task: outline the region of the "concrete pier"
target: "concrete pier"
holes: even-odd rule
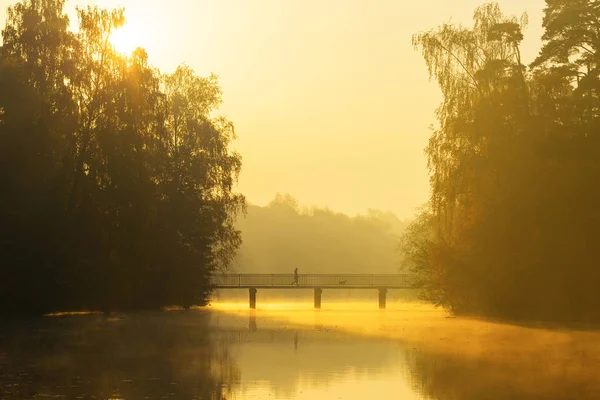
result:
[[[385,309],[386,307],[386,297],[388,289],[386,288],[379,288],[379,309]]]

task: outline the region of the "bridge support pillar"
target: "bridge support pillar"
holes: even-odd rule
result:
[[[321,307],[322,288],[314,288],[314,308],[316,309],[320,309]]]
[[[386,302],[387,288],[379,288],[379,309],[385,309],[386,307]]]
[[[257,289],[255,288],[250,288],[249,291],[249,303],[250,309],[256,309],[256,297]]]

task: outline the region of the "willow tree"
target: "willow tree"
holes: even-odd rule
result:
[[[427,149],[431,174],[431,212],[420,221],[431,221],[424,236],[418,221],[405,241],[414,248],[413,267],[421,276],[420,282],[437,302],[460,312],[472,312],[503,317],[598,320],[600,272],[596,265],[596,255],[590,244],[600,239],[600,214],[597,210],[600,194],[596,184],[600,178],[599,96],[598,52],[600,4],[593,0],[547,0],[544,21],[544,43],[539,56],[529,69],[523,66],[519,48],[526,19],[504,18],[496,4],[488,4],[476,9],[473,28],[447,25],[414,37],[414,45],[421,50],[431,74],[440,85],[444,99],[437,112],[439,127],[433,134]]]
[[[519,20],[502,15],[497,4],[487,4],[475,10],[473,28],[446,24],[434,30],[413,36],[413,45],[421,51],[430,73],[438,82],[442,92],[443,100],[436,113],[440,125],[434,131],[426,149],[431,176],[431,208],[435,219],[436,241],[426,262],[439,263],[437,267],[425,266],[423,257],[415,266],[426,276],[429,285],[438,288],[437,301],[458,310],[477,308],[490,287],[484,283],[491,277],[491,266],[481,262],[480,253],[488,246],[481,242],[481,231],[494,217],[494,203],[501,201],[502,189],[510,178],[501,168],[514,156],[507,151],[510,143],[526,129],[529,120],[528,89],[525,69],[522,64],[519,46],[523,38],[522,31],[527,21],[526,15]],[[439,271],[434,277],[430,271]]]

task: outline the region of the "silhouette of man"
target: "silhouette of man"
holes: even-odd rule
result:
[[[292,285],[295,284],[297,287],[299,284],[299,280],[298,282],[299,277],[298,272],[298,268],[295,268],[294,273],[294,282],[293,280]]]

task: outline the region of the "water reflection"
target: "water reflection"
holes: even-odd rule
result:
[[[283,323],[267,318],[264,313],[256,311],[256,331],[243,326],[243,313],[236,315],[220,314],[213,319],[213,330],[211,336],[215,342],[223,341],[229,343],[229,351],[242,373],[240,383],[234,389],[233,394],[235,398],[320,399],[339,398],[359,399],[370,398],[374,393],[381,392],[380,398],[386,398],[391,394],[408,399],[421,397],[415,394],[402,372],[406,363],[402,348],[397,341],[357,335],[328,328],[315,329],[311,326],[305,327],[292,323]]]
[[[251,370],[262,378],[255,383],[264,390],[254,390],[258,398],[267,398],[268,393],[277,397],[311,398],[303,395],[310,391],[312,398],[377,398],[376,392],[389,392],[379,398],[388,398],[391,393],[400,398],[415,399],[461,400],[482,399],[498,400],[505,399],[600,399],[600,328],[575,329],[545,327],[540,324],[521,326],[497,322],[446,317],[443,313],[401,308],[387,312],[333,309],[328,311],[298,310],[292,313],[272,307],[267,310],[258,310],[258,332],[281,329],[277,340],[289,343],[293,340],[298,353],[296,357],[284,347],[270,343],[261,349],[266,365],[253,365],[237,353],[235,357],[242,371]],[[298,340],[284,332],[300,327],[311,331],[298,331]],[[296,371],[295,378],[281,376],[290,371]],[[287,371],[274,371],[269,367],[274,364]],[[260,357],[250,349],[242,352]],[[276,390],[287,387],[283,394]],[[250,376],[245,374],[246,386]]]
[[[208,334],[209,314],[205,312],[165,312],[128,315],[107,318],[99,315],[71,316],[32,319],[4,320],[0,332],[0,399],[60,398],[103,399],[155,399],[164,398],[187,399],[222,399],[231,391],[231,384],[239,379],[239,372],[229,360],[226,347],[213,347]]]
[[[250,310],[249,313],[249,330],[253,332],[255,332],[257,329],[256,318],[256,314],[255,310]]]
[[[445,318],[439,314],[409,313],[401,310],[383,313],[378,310],[354,312],[301,310],[293,312],[239,310],[235,311],[201,310],[146,313],[109,317],[86,315],[4,321],[0,328],[0,399],[68,398],[99,399],[267,399],[341,399],[386,398],[453,400],[490,399],[600,399],[600,334],[596,331],[573,331],[520,327],[486,322]]]
[[[554,358],[551,351],[547,354],[532,357],[528,355],[511,355],[506,358],[512,358],[511,363],[501,362],[493,356],[472,358],[446,354],[434,353],[422,351],[407,351],[408,371],[414,388],[428,398],[441,400],[452,399],[468,400],[483,399],[497,400],[504,399],[558,400],[577,399],[600,399],[600,370],[597,360],[591,360],[597,356],[589,354],[584,355],[573,353],[571,360],[567,361],[561,357]]]

